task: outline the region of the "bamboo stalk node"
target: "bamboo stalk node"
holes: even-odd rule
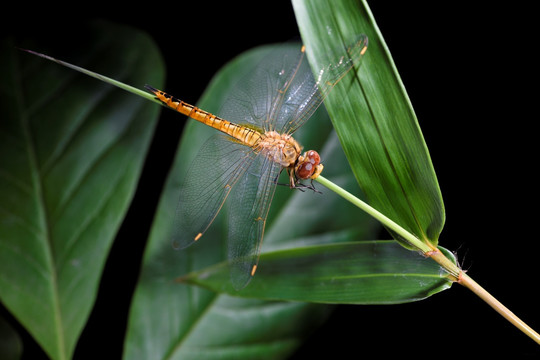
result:
[[[431,250],[426,252],[421,253],[426,257],[431,257],[437,253],[441,252],[437,249],[433,249],[435,250]]]

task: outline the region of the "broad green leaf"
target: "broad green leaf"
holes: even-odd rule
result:
[[[294,9],[302,37],[307,49],[308,57],[314,71],[320,67],[336,61],[359,34],[366,34],[369,39],[368,49],[359,68],[344,78],[334,89],[325,102],[334,126],[357,180],[372,206],[426,243],[436,246],[445,218],[444,206],[432,164],[414,112],[389,51],[370,11],[366,1],[350,0],[327,1],[293,0]],[[407,243],[398,237],[402,244],[408,247]]]
[[[179,191],[179,184],[196,153],[207,138],[215,134],[215,130],[191,120],[186,129],[173,167],[162,195],[143,260],[143,268],[131,308],[124,357],[128,359],[202,359],[220,356],[233,359],[274,358],[284,357],[300,344],[308,332],[326,318],[330,308],[325,305],[297,303],[285,303],[235,298],[209,291],[200,287],[176,283],[175,279],[196,270],[211,267],[226,260],[226,227],[220,215],[202,239],[187,249],[178,251],[172,249],[170,237]],[[284,186],[278,186],[272,205],[265,233],[263,252],[303,246],[309,235],[319,234],[317,242],[351,241],[353,236],[358,239],[372,239],[379,225],[331,192],[323,190],[323,194],[295,191]],[[318,112],[298,133],[298,138],[305,147],[321,149],[321,156],[329,161],[324,173],[342,186],[358,189],[324,110]],[[198,105],[207,111],[218,112],[234,84],[257,65],[272,47],[263,47],[251,51],[235,59],[216,75]],[[258,269],[264,269],[267,265],[260,261]],[[344,231],[349,235],[338,237]],[[300,45],[292,45],[296,51]]]
[[[450,287],[452,283],[439,265],[430,259],[421,257],[415,252],[407,250],[394,241],[363,241],[300,247],[264,253],[261,257],[261,262],[265,264],[250,285],[238,293],[234,289],[228,281],[228,269],[225,263],[191,274],[180,280],[206,287],[214,291],[227,293],[244,297],[254,297],[279,300],[330,303],[363,304],[393,304],[420,300]],[[441,248],[452,260],[453,256]]]
[[[67,42],[62,50],[47,48],[47,37],[40,42],[6,41],[2,42],[0,99],[0,300],[30,333],[52,359],[70,359],[96,298],[100,278],[110,247],[133,196],[154,129],[159,109],[153,104],[103,83],[21,51],[17,47],[30,48],[66,58],[74,62],[127,83],[140,84],[150,81],[159,86],[164,81],[163,67],[157,48],[146,35],[132,29],[104,23],[94,23],[79,39],[79,43]],[[109,56],[113,52],[123,56]]]

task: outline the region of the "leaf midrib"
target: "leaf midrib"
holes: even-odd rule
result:
[[[23,146],[27,151],[29,165],[31,186],[34,190],[37,199],[39,219],[38,223],[42,225],[43,230],[42,234],[47,245],[46,247],[45,257],[49,266],[51,284],[52,286],[51,297],[54,308],[54,327],[56,331],[57,347],[59,359],[66,359],[66,355],[65,342],[59,298],[58,297],[58,278],[54,262],[53,248],[49,218],[45,204],[42,177],[38,165],[35,143],[30,124],[30,119],[27,112],[24,111],[25,97],[22,87],[23,79],[22,73],[18,61],[14,61],[15,68],[13,73],[16,78],[13,82],[17,88],[15,92],[16,105],[18,110],[20,124],[24,138],[24,142]]]
[[[385,157],[389,164],[395,179],[397,179],[400,190],[407,203],[409,209],[416,225],[416,230],[420,231],[422,239],[430,241],[429,240],[424,232],[423,233],[422,227],[402,183],[401,179],[398,175],[393,161],[388,151],[388,148],[380,130],[380,128],[376,117],[374,113],[370,102],[363,85],[358,75],[358,69],[354,68],[354,78],[361,90],[370,114],[370,117],[374,125],[379,140],[383,146]],[[344,35],[340,27],[337,27],[337,32],[342,44],[347,45],[345,42]],[[382,50],[385,54],[386,58],[392,62],[386,48],[383,47]],[[338,22],[334,15],[336,14],[335,10],[330,12],[334,18],[334,22],[338,25]],[[332,2],[327,0],[327,6],[331,8],[332,6]],[[393,63],[390,65],[394,68],[396,67]]]
[[[385,158],[386,158],[391,169],[392,173],[398,184],[403,197],[407,203],[407,205],[416,226],[416,230],[420,232],[422,239],[427,239],[426,234],[423,232],[422,227],[415,212],[412,204],[407,193],[404,188],[401,178],[396,170],[395,164],[391,157],[383,135],[381,131],[376,117],[372,109],[369,99],[366,95],[365,90],[356,72],[355,74],[355,78],[359,85],[366,102],[370,115],[380,141],[383,146]],[[414,230],[413,233],[417,233]]]
[[[203,311],[201,311],[199,315],[182,336],[178,343],[165,354],[164,359],[173,359],[176,353],[182,349],[184,344],[191,334],[195,332],[199,323],[204,320],[205,316],[212,311],[213,306],[218,300],[220,295],[215,295],[209,302]]]

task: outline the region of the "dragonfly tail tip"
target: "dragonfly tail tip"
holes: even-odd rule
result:
[[[147,84],[145,84],[144,88],[150,92],[155,94],[155,93],[159,90]]]
[[[254,275],[257,269],[257,265],[253,265],[251,271],[251,276],[255,276]]]

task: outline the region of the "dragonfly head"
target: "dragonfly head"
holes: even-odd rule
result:
[[[320,162],[320,156],[317,152],[313,150],[309,150],[299,157],[297,163],[295,167],[295,172],[297,177],[302,180],[309,179],[314,179],[318,177],[323,170],[323,166]]]

